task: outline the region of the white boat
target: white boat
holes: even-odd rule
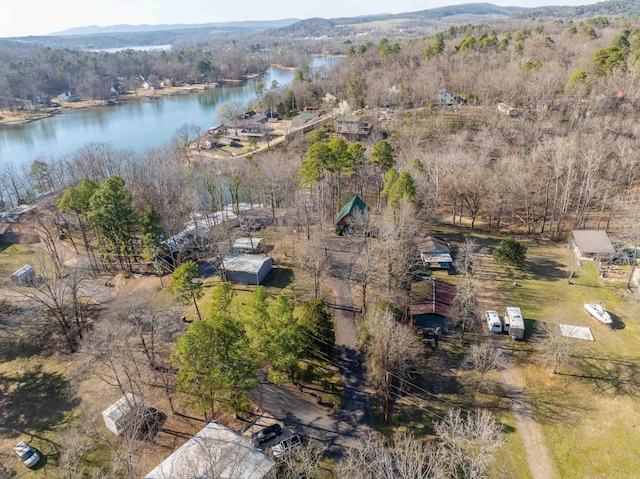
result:
[[[593,302],[584,304],[584,309],[588,314],[604,324],[611,324],[612,320],[609,314],[606,310],[602,302]]]

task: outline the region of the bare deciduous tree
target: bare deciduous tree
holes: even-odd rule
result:
[[[483,341],[483,342],[471,345],[466,359],[470,367],[478,373],[481,374],[477,386],[480,391],[485,385],[485,376],[492,371],[496,370],[500,363],[502,356],[501,352],[492,344],[488,341]]]
[[[480,316],[480,310],[477,298],[477,293],[473,283],[469,282],[465,284],[461,284],[456,287],[456,294],[454,298],[451,310],[451,317],[456,327],[460,333],[460,342],[463,343],[466,331],[472,331],[476,330],[479,323],[478,319]]]
[[[409,378],[421,360],[423,352],[420,340],[415,330],[409,325],[398,322],[389,310],[372,309],[367,317],[363,325],[365,340],[366,362],[367,376],[372,385],[379,393],[383,399],[385,406],[385,421],[389,418],[392,395],[392,385],[400,380]]]
[[[491,477],[491,467],[498,455],[505,440],[501,427],[487,410],[480,410],[464,415],[460,409],[453,408],[448,413],[444,420],[436,425],[436,434],[442,442],[448,464],[451,469],[446,476],[454,478],[463,477],[469,479],[483,479]]]
[[[301,449],[284,454],[279,460],[275,467],[269,473],[267,479],[301,479],[318,477],[323,469],[324,454],[328,446],[317,441],[309,441],[303,445]]]
[[[312,280],[313,280],[315,299],[318,299],[320,295],[320,284],[321,278],[326,269],[328,260],[331,254],[327,249],[324,243],[319,238],[307,242],[303,253],[298,258],[298,264],[301,269],[311,276]]]
[[[337,463],[335,471],[336,477],[355,479],[393,479],[397,478],[408,479],[445,479],[452,477],[446,474],[448,469],[447,460],[443,453],[444,449],[436,443],[423,440],[415,437],[411,434],[398,434],[388,441],[384,441],[381,436],[371,433],[360,438],[356,446],[348,450],[344,457]]]
[[[572,339],[563,335],[557,325],[547,325],[546,330],[547,336],[544,338],[541,350],[541,357],[544,363],[554,375],[558,373],[559,369],[562,365],[570,364],[572,358],[573,346]]]

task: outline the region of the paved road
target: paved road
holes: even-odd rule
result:
[[[251,399],[271,415],[284,423],[287,427],[304,436],[324,443],[329,446],[329,457],[338,458],[344,453],[345,448],[353,447],[356,443],[357,438],[367,431],[355,427],[349,422],[344,421],[337,415],[329,415],[319,406],[313,404],[290,391],[267,381],[263,381],[250,395]]]
[[[364,374],[361,363],[356,350],[357,336],[356,320],[353,302],[352,284],[351,279],[353,267],[358,258],[358,254],[362,247],[361,240],[339,237],[327,238],[327,248],[331,253],[328,274],[332,284],[333,298],[332,306],[334,315],[336,319],[336,343],[341,351],[339,366],[344,387],[343,403],[339,413],[344,421],[351,423],[354,428],[372,427],[372,420],[365,388]]]
[[[340,349],[339,366],[344,388],[343,400],[340,411],[329,416],[323,409],[288,390],[264,380],[250,395],[252,400],[277,419],[293,430],[305,436],[325,443],[329,446],[328,455],[334,458],[339,458],[347,448],[354,447],[358,439],[366,435],[371,429],[372,423],[361,363],[356,351],[357,334],[350,276],[361,245],[346,238],[327,238],[327,248],[331,254],[328,271],[334,295],[331,305],[336,319],[336,342]]]

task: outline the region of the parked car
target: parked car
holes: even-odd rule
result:
[[[251,434],[251,440],[252,444],[256,447],[260,447],[267,442],[282,434],[282,430],[281,426],[277,423],[266,427],[255,433]]]
[[[285,439],[279,443],[271,447],[271,450],[275,458],[278,458],[302,447],[302,442],[299,436],[296,434],[292,436]]]
[[[26,441],[22,441],[14,446],[14,451],[18,456],[25,466],[32,468],[36,466],[40,460],[40,456]]]
[[[490,331],[494,333],[501,333],[503,329],[502,327],[502,323],[498,314],[496,311],[490,310],[491,311],[486,311],[485,315],[486,321]]]

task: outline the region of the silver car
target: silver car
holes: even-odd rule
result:
[[[38,464],[40,460],[40,456],[29,444],[24,441],[22,441],[14,446],[14,451],[18,456],[25,466],[32,468]]]
[[[271,450],[275,458],[278,458],[284,455],[301,448],[302,446],[302,442],[299,436],[296,434],[292,436],[285,439],[278,444],[271,447]]]

